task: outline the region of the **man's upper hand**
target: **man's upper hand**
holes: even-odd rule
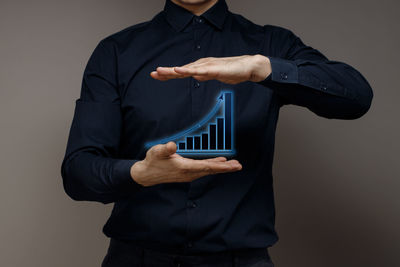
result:
[[[242,82],[249,81],[258,82],[263,80],[271,74],[271,67],[269,59],[262,55],[258,54],[256,55],[246,55],[230,57],[208,57],[199,59],[191,63],[182,66],[162,67],[157,67],[156,71],[153,71],[149,74],[155,79],[163,81],[170,79],[192,77],[199,81],[204,81],[214,79],[229,84],[236,84]]]
[[[177,147],[175,143],[171,141],[165,144],[159,144],[152,147],[146,152],[146,156],[144,160],[135,162],[131,168],[131,177],[138,183],[144,186],[149,186],[161,183],[174,182],[189,182],[206,175],[219,173],[232,172],[237,171],[242,169],[242,165],[236,160],[228,160],[224,157],[218,157],[214,158],[197,160],[183,157],[176,153]]]

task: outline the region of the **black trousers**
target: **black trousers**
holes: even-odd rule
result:
[[[104,258],[101,267],[187,267],[259,267],[274,267],[268,252],[267,248],[255,248],[239,250],[211,253],[204,253],[200,255],[186,255],[162,252],[140,247],[128,242],[111,238],[106,256]]]

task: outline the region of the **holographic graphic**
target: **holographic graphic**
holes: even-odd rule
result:
[[[234,92],[225,90],[220,92],[215,105],[207,115],[190,127],[171,136],[161,139],[149,142],[144,145],[147,149],[157,144],[162,144],[173,140],[177,145],[177,154],[184,155],[207,155],[214,156],[233,155],[235,154],[234,141]]]

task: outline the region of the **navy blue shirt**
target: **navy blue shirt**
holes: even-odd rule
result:
[[[107,236],[131,241],[139,245],[159,250],[190,254],[248,247],[269,247],[279,239],[274,227],[275,212],[274,207],[272,169],[275,132],[281,106],[292,104],[304,107],[319,116],[331,119],[357,119],[368,111],[373,95],[372,89],[364,77],[350,65],[328,59],[316,49],[306,45],[290,30],[274,25],[258,25],[238,14],[230,12],[225,1],[220,0],[199,17],[170,1],[166,0],[164,9],[150,20],[128,27],[101,40],[93,52],[84,71],[80,97],[76,99],[74,115],[61,171],[65,191],[72,199],[114,204],[111,216],[103,227],[103,232]],[[130,167],[137,161],[144,159],[146,152],[145,143],[173,134],[191,125],[202,118],[209,112],[221,90],[234,91],[234,122],[236,158],[243,166],[242,171],[204,176],[191,182],[164,183],[146,187],[135,182],[130,175]],[[214,80],[198,82],[193,77],[160,81],[152,78],[149,73],[159,66],[180,66],[204,57],[225,57],[257,54],[265,55],[270,58],[273,73],[261,82],[244,82],[234,85],[227,84]]]

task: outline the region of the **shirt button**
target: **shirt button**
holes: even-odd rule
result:
[[[181,267],[181,263],[176,257],[173,261],[174,266],[179,267]]]
[[[199,44],[197,44],[196,47],[197,50],[200,50],[201,49],[201,45]]]
[[[195,88],[199,88],[200,87],[200,83],[199,82],[195,82],[194,86]]]
[[[197,204],[193,201],[188,201],[187,204],[188,207],[193,208],[197,207]]]
[[[324,85],[320,88],[322,88],[322,90],[327,90],[327,86]]]
[[[288,78],[287,73],[281,73],[281,77],[284,81],[285,80]]]
[[[203,22],[203,19],[200,18],[199,20],[198,18],[198,22],[201,23]]]

